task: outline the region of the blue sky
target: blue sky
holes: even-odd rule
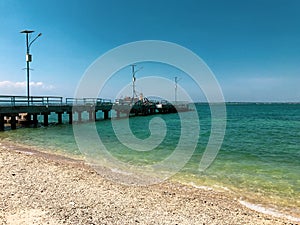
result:
[[[162,40],[176,43],[189,49],[201,57],[214,73],[221,86],[226,101],[300,101],[300,1],[294,0],[287,0],[215,1],[193,1],[189,0],[181,1],[136,0],[118,1],[114,0],[110,1],[11,1],[0,1],[0,94],[21,95],[26,95],[26,71],[22,70],[25,66],[25,35],[18,33],[24,29],[31,29],[36,31],[32,38],[40,32],[44,33],[31,47],[31,53],[33,57],[31,76],[31,93],[35,95],[52,95],[72,97],[79,81],[90,64],[107,51],[125,43],[142,40]],[[194,99],[198,100],[198,93],[191,81],[179,72],[180,82],[184,87],[190,87]],[[120,76],[121,82],[126,83],[131,82],[130,67],[122,69],[124,76]],[[137,74],[137,78],[149,75],[151,68],[144,68]],[[117,90],[118,86],[110,82],[108,89]],[[168,74],[166,69],[162,74],[171,80],[173,75]],[[112,98],[107,91],[103,97]]]

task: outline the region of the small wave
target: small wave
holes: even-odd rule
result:
[[[252,210],[269,215],[276,217],[279,217],[287,219],[292,221],[299,222],[300,222],[300,218],[285,214],[278,211],[274,209],[268,208],[266,208],[262,206],[250,203],[245,201],[239,200],[240,204],[241,204]]]

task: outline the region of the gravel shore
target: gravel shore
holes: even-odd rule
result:
[[[226,193],[213,190],[198,189],[190,186],[169,182],[145,187],[121,185],[105,179],[82,161],[36,151],[4,143],[0,144],[0,224],[48,224],[52,225],[63,224],[172,224],[270,224],[298,224],[287,219],[274,217],[253,211],[240,204],[238,200]]]

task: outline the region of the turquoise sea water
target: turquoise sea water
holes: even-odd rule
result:
[[[296,216],[300,216],[300,104],[283,104],[227,103],[227,125],[226,132],[222,146],[216,159],[210,167],[203,173],[198,172],[199,163],[209,138],[211,125],[210,111],[207,104],[200,104],[196,106],[200,119],[200,134],[197,147],[190,160],[181,171],[172,178],[185,183],[191,183],[197,186],[206,186],[228,190],[238,197],[249,202],[279,209]],[[166,122],[167,132],[165,138],[159,146],[150,152],[136,152],[123,145],[116,137],[110,120],[97,121],[96,125],[100,138],[112,155],[125,163],[142,164],[149,164],[160,161],[172,153],[178,142],[180,135],[180,123],[178,114],[167,114],[152,116],[130,118],[130,128],[137,138],[144,139],[150,136],[148,124],[151,119],[158,117]],[[81,157],[81,153],[78,148],[74,138],[72,126],[67,124],[32,129],[24,128],[0,133],[0,139],[12,140],[18,143],[36,147],[45,150]],[[51,115],[54,122],[56,115]]]

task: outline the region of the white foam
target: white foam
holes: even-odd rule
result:
[[[188,184],[198,189],[201,189],[211,191],[213,190],[213,188],[206,186],[201,186],[197,185],[193,182],[192,182],[188,183]]]
[[[34,155],[35,153],[27,151],[17,151],[18,153],[22,153],[28,155]]]
[[[277,210],[269,208],[266,208],[262,206],[250,203],[245,201],[239,200],[240,204],[241,204],[252,210],[269,215],[276,217],[286,218],[286,219],[297,222],[300,222],[300,218],[291,216],[277,211]]]
[[[115,168],[112,168],[111,170],[112,172],[121,174],[129,176],[133,174],[131,173],[122,171]]]
[[[228,192],[232,192],[231,191],[229,188],[222,186],[218,185],[214,185],[214,187],[215,187],[220,190],[220,189],[224,190]]]

